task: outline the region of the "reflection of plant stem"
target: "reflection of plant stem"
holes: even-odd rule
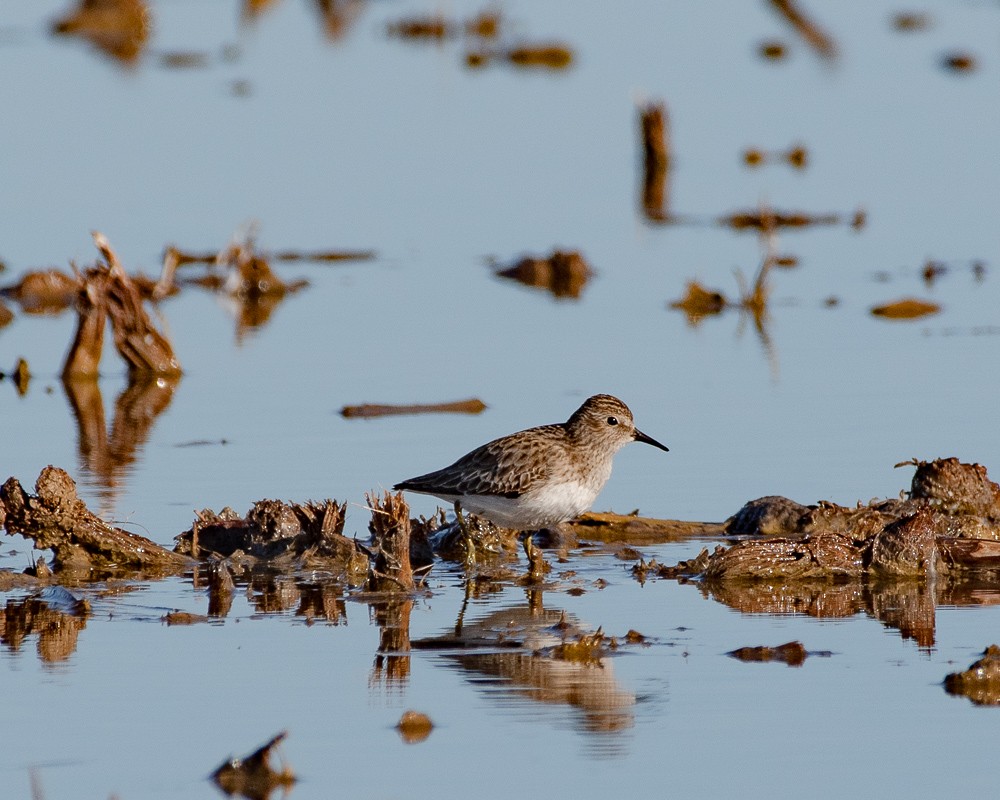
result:
[[[455,625],[455,636],[460,638],[464,625],[464,617],[467,610],[472,593],[471,577],[466,575],[464,586],[464,597]]]

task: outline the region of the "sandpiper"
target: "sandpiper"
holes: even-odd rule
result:
[[[630,410],[620,399],[601,393],[587,399],[566,422],[527,429],[492,441],[475,449],[443,469],[400,482],[393,489],[428,494],[454,504],[460,523],[463,509],[485,518],[502,527],[520,530],[535,530],[573,519],[589,509],[611,474],[613,457],[618,450],[632,441],[646,442],[667,452],[668,448],[637,429]]]

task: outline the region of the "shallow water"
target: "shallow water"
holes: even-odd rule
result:
[[[59,375],[75,319],[20,315],[0,333],[0,370],[25,356],[35,376],[24,399],[0,382],[5,431],[0,472],[30,484],[46,463],[68,468],[92,510],[168,545],[202,507],[246,509],[256,498],[334,498],[352,503],[346,532],[365,535],[364,492],[443,465],[479,443],[522,427],[564,419],[588,394],[608,390],[629,402],[640,428],[672,449],[626,448],[596,508],[682,519],[721,520],[760,494],[846,503],[899,493],[911,472],[891,466],[909,457],[955,456],[1000,471],[1000,441],[993,431],[997,377],[996,127],[997,7],[970,3],[933,11],[928,31],[893,31],[891,3],[808,5],[840,46],[836,60],[821,59],[764,4],[629,4],[629,9],[502,3],[512,39],[565,40],[577,53],[572,68],[556,73],[464,67],[465,41],[405,42],[385,36],[387,22],[439,9],[431,4],[359,4],[339,39],[325,37],[315,5],[287,0],[247,19],[236,2],[151,3],[152,33],[140,60],[127,68],[81,41],[47,34],[63,3],[9,0],[0,15],[4,165],[0,204],[4,285],[28,269],[94,261],[89,230],[103,230],[129,269],[156,274],[165,245],[212,252],[255,219],[263,250],[376,249],[373,262],[277,264],[280,276],[312,284],[279,305],[265,325],[242,333],[224,301],[191,286],[159,307],[186,374],[130,462],[110,481],[87,466]],[[159,619],[171,608],[205,613],[206,595],[183,579],[162,580],[116,598],[87,595],[95,607],[70,654],[52,663],[35,653],[36,636],[0,650],[11,732],[0,766],[12,796],[29,797],[28,768],[36,765],[47,797],[216,797],[204,776],[229,753],[245,754],[283,728],[291,732],[281,751],[302,779],[292,796],[432,796],[453,785],[489,797],[524,790],[586,796],[667,784],[693,796],[840,796],[890,784],[916,798],[986,789],[994,712],[946,695],[939,682],[996,639],[998,611],[990,605],[937,608],[933,646],[921,646],[864,613],[841,619],[736,612],[685,584],[634,581],[617,558],[572,556],[578,576],[544,595],[544,607],[619,636],[633,627],[652,639],[650,647],[623,649],[601,671],[615,712],[548,700],[434,651],[413,651],[407,681],[388,684],[372,675],[379,634],[366,604],[348,599],[340,623],[307,625],[292,612],[262,614],[240,596],[224,623],[167,628]],[[866,227],[826,226],[781,232],[777,249],[800,257],[797,269],[774,272],[765,340],[736,310],[691,325],[669,305],[693,278],[734,297],[734,268],[752,276],[763,254],[757,236],[710,224],[715,217],[761,205],[813,213],[868,211]],[[636,98],[664,98],[671,120],[670,209],[686,221],[661,227],[642,220]],[[575,301],[493,277],[489,264],[558,248],[579,249],[597,273]],[[410,618],[413,641],[453,628],[464,597],[459,574],[437,565]],[[447,401],[477,395],[489,405],[485,414],[347,420],[336,413],[345,404]],[[729,649],[794,640],[834,654],[796,668],[731,660]],[[908,295],[941,303],[942,313],[909,322],[875,319],[869,308]],[[807,168],[743,166],[744,148],[783,149],[801,141],[810,152]],[[438,725],[425,743],[406,747],[392,728],[405,708],[425,710]],[[528,606],[524,590],[510,587],[470,603],[467,620]],[[108,342],[100,384],[108,425],[126,377]],[[940,57],[958,47],[977,54],[980,68],[964,75],[943,70]],[[702,542],[640,547],[663,563],[694,555]],[[27,546],[9,539],[1,565],[19,571],[31,560]],[[763,62],[755,48],[772,37],[789,45],[785,62]],[[182,51],[203,54],[203,67],[167,68],[162,57]],[[928,258],[950,269],[929,286],[920,275]],[[445,12],[465,20],[482,7],[458,1]],[[415,513],[431,513],[433,499],[411,497]]]

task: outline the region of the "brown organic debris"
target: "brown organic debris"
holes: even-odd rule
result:
[[[808,151],[803,145],[794,145],[786,151],[778,151],[768,152],[754,148],[745,150],[743,156],[744,163],[751,167],[758,167],[770,163],[786,163],[796,169],[804,169],[808,163]]]
[[[465,400],[432,404],[405,404],[401,405],[375,404],[347,405],[341,408],[340,413],[344,418],[372,418],[385,416],[406,415],[429,413],[453,413],[476,414],[482,413],[487,407],[485,403],[476,397]]]
[[[688,281],[686,294],[681,298],[670,303],[670,307],[683,311],[687,317],[689,324],[697,324],[704,317],[718,314],[727,307],[728,301],[721,292],[707,289],[696,281]]]
[[[810,654],[799,641],[791,641],[775,647],[765,646],[742,647],[725,654],[745,662],[762,662],[779,661],[791,666],[798,667],[804,664],[806,657]]]
[[[229,795],[239,794],[254,800],[266,800],[275,789],[289,790],[296,781],[296,777],[287,764],[281,763],[277,769],[271,765],[271,756],[288,734],[283,731],[252,753],[242,758],[230,758],[216,769],[211,775],[212,779],[221,790]]]
[[[552,43],[550,44],[538,44],[524,45],[510,49],[505,55],[507,60],[512,64],[519,67],[553,69],[564,69],[570,66],[573,60],[573,49],[567,45],[560,43]]]
[[[18,283],[0,289],[1,294],[17,302],[25,314],[59,314],[73,303],[80,286],[79,280],[55,268],[46,270],[30,272],[24,275]]]
[[[207,509],[199,512],[192,528],[176,537],[175,552],[199,558],[228,558],[237,554],[274,565],[313,565],[346,576],[354,582],[368,570],[368,556],[359,543],[342,535],[346,519],[346,504],[327,499],[321,502],[287,503],[277,500],[259,500],[243,518],[228,508],[217,514]]]
[[[1000,706],[1000,646],[994,644],[987,647],[981,658],[972,664],[966,671],[948,674],[944,681],[944,688],[949,694],[965,696],[977,705],[990,706]]]
[[[758,48],[759,55],[764,59],[775,61],[781,60],[787,55],[787,48],[783,42],[775,40],[769,40],[761,43]]]
[[[551,566],[545,559],[541,549],[535,546],[530,535],[524,538],[523,545],[526,556],[528,560],[528,571],[526,577],[527,582],[532,583],[539,583],[544,580],[545,575],[551,571]]]
[[[831,36],[827,33],[804,12],[795,0],[770,0],[770,4],[796,31],[800,36],[822,56],[826,58],[834,58],[837,54],[837,46]]]
[[[644,545],[683,540],[698,536],[704,537],[720,535],[724,532],[721,524],[650,518],[632,514],[625,515],[608,512],[588,512],[565,524],[581,539],[610,543],[627,542],[633,545]]]
[[[163,616],[161,620],[169,626],[184,625],[190,625],[202,623],[209,621],[209,617],[204,615],[196,614],[190,612],[176,611],[172,611]]]
[[[388,35],[406,39],[424,39],[441,40],[454,36],[457,32],[455,26],[439,14],[432,16],[406,18],[387,24],[387,31]]]
[[[130,376],[145,375],[176,377],[181,374],[181,369],[168,340],[153,325],[143,306],[142,296],[133,279],[127,275],[106,238],[98,232],[94,232],[93,238],[105,261],[87,270],[80,277],[81,285],[77,297],[78,322],[74,340],[63,368],[63,378],[96,377],[101,356],[105,321],[110,320],[116,348],[128,366]]]
[[[547,258],[531,257],[524,257],[513,265],[496,271],[497,276],[515,280],[525,285],[543,288],[549,291],[557,298],[578,298],[593,272],[582,255],[577,251],[564,251],[556,249]]]
[[[871,309],[872,315],[891,319],[913,319],[938,313],[942,308],[936,303],[910,298],[905,298],[887,304],[876,306]]]
[[[600,664],[603,658],[608,655],[608,640],[600,627],[595,632],[588,634],[582,634],[572,641],[566,641],[553,648],[551,655],[555,660],[578,662],[589,665],[595,665]]]
[[[190,567],[191,561],[186,556],[166,550],[148,539],[109,525],[91,513],[76,492],[76,484],[64,470],[49,465],[40,474],[35,486],[35,495],[28,494],[14,477],[9,478],[0,489],[0,501],[5,513],[4,525],[9,534],[19,534],[33,541],[36,548],[53,550],[55,570],[91,571],[100,574],[122,570],[135,570],[159,574],[172,574]]]
[[[776,211],[769,209],[762,209],[734,212],[717,219],[718,224],[738,230],[754,229],[768,232],[777,230],[781,228],[802,228],[817,225],[833,225],[844,223],[844,216],[835,213],[819,214],[813,214],[805,212],[783,211]]]
[[[973,54],[966,52],[953,52],[942,57],[941,63],[944,68],[952,72],[965,73],[974,71],[978,66],[978,60]]]
[[[374,592],[405,593],[411,592],[415,589],[414,577],[410,559],[410,528],[409,509],[401,491],[394,494],[385,491],[381,498],[375,492],[365,495],[373,514],[368,528],[372,535],[371,547],[374,554],[368,576],[367,589]]]
[[[921,31],[930,27],[932,19],[928,14],[921,12],[897,12],[892,19],[892,25],[895,30],[902,32],[908,32]]]
[[[501,15],[495,11],[483,11],[465,23],[465,30],[468,35],[483,38],[494,38],[499,34],[501,23]]]
[[[982,516],[994,521],[1000,521],[1000,487],[988,478],[986,467],[977,463],[967,465],[956,458],[952,457],[928,462],[915,459],[894,466],[913,465],[917,467],[911,482],[910,496],[915,499],[927,499],[951,515],[968,514]]]
[[[669,219],[669,198],[667,188],[667,178],[670,167],[669,120],[665,104],[661,102],[651,102],[639,108],[639,114],[642,137],[643,167],[643,188],[642,203],[645,215],[650,221],[663,222]]]
[[[402,740],[407,744],[414,744],[419,743],[427,739],[435,726],[429,716],[423,713],[408,709],[401,717],[396,726]]]
[[[850,509],[826,502],[807,507],[781,497],[764,497],[749,503],[725,523],[730,534],[767,535],[775,538],[745,540],[708,556],[701,573],[706,581],[840,580],[855,579],[863,575],[917,578],[993,570],[1000,568],[1000,486],[989,480],[981,464],[964,464],[953,458],[926,462],[904,462],[918,467],[913,479],[910,499],[877,501]],[[672,576],[689,573],[678,569]]]
[[[76,35],[88,40],[101,51],[127,65],[132,65],[137,61],[149,36],[150,29],[148,9],[142,0],[80,0],[78,7],[53,23],[52,32],[59,35]]]
[[[18,358],[11,376],[19,395],[23,397],[27,394],[30,382],[32,376],[27,361],[23,358]]]

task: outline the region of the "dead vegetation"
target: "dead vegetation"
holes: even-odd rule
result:
[[[142,0],[80,0],[76,8],[56,20],[52,26],[52,34],[78,36],[90,42],[95,48],[126,66],[133,66],[139,59],[150,35],[150,17],[148,8]]]
[[[341,408],[340,415],[346,418],[372,418],[388,416],[408,415],[430,413],[448,413],[479,414],[488,408],[479,398],[471,398],[466,400],[432,404],[405,404],[401,405],[375,404],[347,405]]]
[[[527,286],[542,288],[550,292],[554,297],[576,299],[580,297],[583,289],[594,273],[582,255],[577,251],[564,251],[556,249],[547,257],[523,257],[510,266],[494,270],[497,276],[513,280]]]
[[[792,641],[775,647],[767,646],[755,646],[741,647],[726,654],[743,662],[765,662],[778,661],[792,667],[799,667],[803,665],[807,657],[811,655],[822,655],[829,656],[830,652],[816,653],[809,653],[801,642]]]
[[[975,705],[990,706],[1000,706],[1000,646],[993,644],[986,648],[981,658],[972,664],[967,670],[947,675],[944,681],[944,688],[950,694],[968,697]]]
[[[917,640],[921,646],[930,647],[934,643],[935,608],[938,603],[982,602],[980,591],[1000,580],[1000,486],[990,481],[983,466],[950,459],[908,462],[917,466],[908,499],[884,500],[849,508],[826,502],[806,507],[782,497],[766,497],[749,503],[725,523],[729,534],[752,537],[670,566],[643,561],[631,569],[640,582],[652,576],[699,582],[704,593],[746,612],[767,613],[802,612],[819,616],[849,616],[864,610]]]
[[[820,55],[826,58],[834,58],[837,54],[837,46],[831,35],[826,32],[818,23],[811,19],[795,0],[770,0],[770,5],[801,37],[808,44]]]
[[[905,298],[887,304],[875,306],[870,310],[873,316],[891,319],[915,319],[939,313],[941,309],[940,305],[932,302],[909,298]]]
[[[669,118],[665,102],[650,102],[639,107],[639,114],[643,159],[643,175],[641,204],[646,218],[650,221],[660,223],[670,221],[669,189],[668,178],[671,164],[670,155]]]
[[[50,466],[43,469],[36,482],[34,495],[26,492],[16,478],[9,478],[0,489],[0,516],[8,534],[19,534],[32,541],[36,549],[53,551],[53,569],[90,579],[111,574],[150,575],[174,574],[191,567],[193,562],[186,556],[166,550],[148,539],[107,524],[92,513],[77,495],[75,483],[64,470]]]
[[[279,765],[272,764],[272,758],[279,753],[278,748],[287,736],[287,732],[283,731],[275,736],[251,754],[241,758],[231,757],[216,769],[211,776],[216,785],[227,795],[238,795],[255,800],[265,800],[277,789],[287,791],[296,783],[296,778],[290,767],[282,761]]]

